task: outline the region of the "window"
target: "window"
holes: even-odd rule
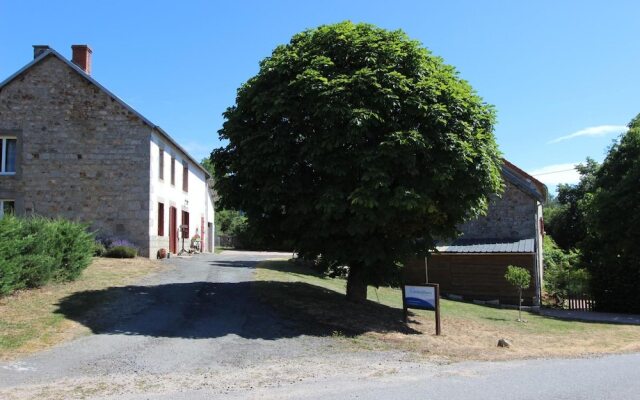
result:
[[[183,164],[183,191],[188,192],[188,164],[189,163],[185,162]]]
[[[175,185],[175,158],[172,157],[171,160],[171,185]]]
[[[13,214],[15,211],[15,201],[13,200],[0,200],[0,218],[7,214]]]
[[[157,217],[158,225],[158,231],[157,235],[160,236],[164,236],[164,204],[162,203],[158,203],[158,219]]]
[[[15,174],[16,170],[17,144],[17,139],[14,137],[0,137],[0,175],[11,175]]]
[[[163,149],[159,149],[159,165],[158,163],[159,171],[159,179],[163,180],[164,178],[164,151]]]

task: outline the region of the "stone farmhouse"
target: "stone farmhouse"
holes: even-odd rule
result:
[[[429,282],[439,284],[441,292],[455,299],[486,301],[495,304],[518,304],[517,290],[509,285],[504,278],[508,264],[527,268],[531,274],[532,280],[530,288],[523,292],[524,304],[532,306],[540,306],[543,277],[543,251],[542,247],[544,230],[543,223],[542,205],[547,197],[547,189],[545,185],[506,160],[503,160],[502,176],[504,184],[504,192],[491,200],[487,214],[460,226],[461,236],[454,240],[442,241],[437,244],[437,251],[425,258],[408,262],[405,278],[408,283],[416,284]]]
[[[19,215],[41,215],[49,217],[63,217],[86,222],[101,236],[127,239],[139,247],[141,256],[155,257],[158,249],[163,248],[175,254],[181,249],[184,236],[186,249],[197,233],[202,239],[198,245],[201,251],[213,251],[214,213],[213,202],[208,183],[209,173],[161,128],[151,122],[91,77],[91,49],[85,45],[74,45],[71,62],[47,46],[34,46],[34,59],[0,84],[0,213],[13,212]]]

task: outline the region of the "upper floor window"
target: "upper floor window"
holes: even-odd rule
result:
[[[14,137],[0,137],[0,175],[11,175],[15,174],[16,170],[17,144],[17,139]]]
[[[172,157],[171,160],[171,185],[175,185],[175,158]]]
[[[158,166],[159,170],[159,179],[163,180],[164,178],[164,151],[163,149],[159,149],[159,162]]]
[[[188,164],[189,163],[185,162],[183,164],[183,191],[188,192]]]
[[[6,214],[13,214],[15,211],[15,201],[13,200],[0,200],[0,218],[1,218]]]

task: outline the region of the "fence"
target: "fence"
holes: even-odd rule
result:
[[[586,311],[594,311],[595,306],[595,302],[589,294],[583,292],[579,292],[573,293],[570,292],[567,297],[566,302],[569,310]]]
[[[238,244],[236,239],[235,236],[223,235],[216,235],[215,238],[215,246],[218,247],[234,248]]]

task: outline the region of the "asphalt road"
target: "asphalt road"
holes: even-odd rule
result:
[[[11,363],[0,363],[0,399],[53,398],[150,399],[205,399],[218,398],[241,399],[475,399],[640,399],[640,358],[638,354],[574,360],[538,360],[492,363],[483,362],[442,365],[419,360],[406,353],[391,351],[355,351],[339,339],[303,331],[276,316],[252,296],[253,267],[261,260],[289,255],[270,253],[229,252],[219,255],[202,255],[189,259],[171,259],[171,268],[132,286],[78,294],[60,303],[60,312],[92,329],[93,334]],[[94,316],[75,315],[77,301],[100,301],[106,295],[115,299]]]

